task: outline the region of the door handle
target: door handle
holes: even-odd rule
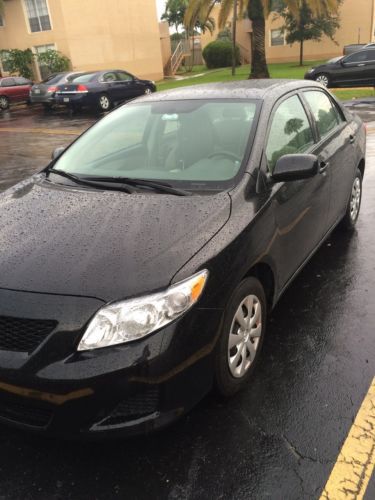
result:
[[[351,145],[352,144],[355,142],[355,136],[351,134],[349,137],[349,141]]]
[[[319,166],[319,173],[324,173],[328,167],[329,166],[329,162],[324,161],[320,161]]]

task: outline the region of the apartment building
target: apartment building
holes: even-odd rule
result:
[[[163,68],[159,29],[156,10],[155,0],[86,0],[82,1],[72,0],[5,0],[3,13],[0,19],[0,50],[31,48],[35,54],[50,49],[56,49],[69,58],[73,70],[98,70],[108,68],[126,69],[137,76],[156,80],[163,78]],[[35,66],[35,79],[41,79],[41,68]],[[2,72],[6,72],[6,53],[1,68]]]

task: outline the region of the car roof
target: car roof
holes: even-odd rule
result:
[[[322,85],[312,81],[280,79],[251,79],[247,80],[241,80],[233,82],[222,82],[189,86],[164,91],[160,91],[151,95],[138,98],[137,102],[145,100],[150,101],[200,99],[234,99],[262,99],[273,96],[276,98],[285,93],[307,87],[313,87],[322,88]]]

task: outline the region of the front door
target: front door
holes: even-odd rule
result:
[[[327,222],[329,198],[329,171],[324,170],[310,179],[277,183],[272,184],[271,196],[276,228],[274,243],[283,263],[280,269],[280,285],[284,286],[320,242],[327,229]],[[310,153],[316,146],[316,136],[301,99],[298,95],[294,94],[278,104],[273,112],[265,148],[268,170],[271,175],[277,160],[284,155]]]

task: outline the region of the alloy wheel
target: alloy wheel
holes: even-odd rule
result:
[[[9,104],[8,105],[8,100],[5,96],[1,96],[0,99],[0,109],[4,109],[3,110],[7,109]]]
[[[247,295],[241,302],[235,313],[231,326],[228,343],[228,365],[231,375],[236,378],[241,378],[246,374],[255,358],[256,352],[258,348],[260,338],[262,331],[262,308],[260,300],[254,295]]]
[[[360,180],[357,176],[354,181],[351,194],[350,205],[350,216],[353,221],[357,219],[359,211],[361,198],[361,182]]]
[[[148,88],[146,88],[144,93],[147,95],[150,95],[152,93],[151,89],[147,87]]]
[[[108,97],[104,95],[102,97],[101,95],[99,102],[102,110],[108,110],[110,107],[110,102]]]
[[[320,83],[326,87],[328,86],[329,81],[327,76],[325,75],[320,75],[316,77],[316,82]]]

